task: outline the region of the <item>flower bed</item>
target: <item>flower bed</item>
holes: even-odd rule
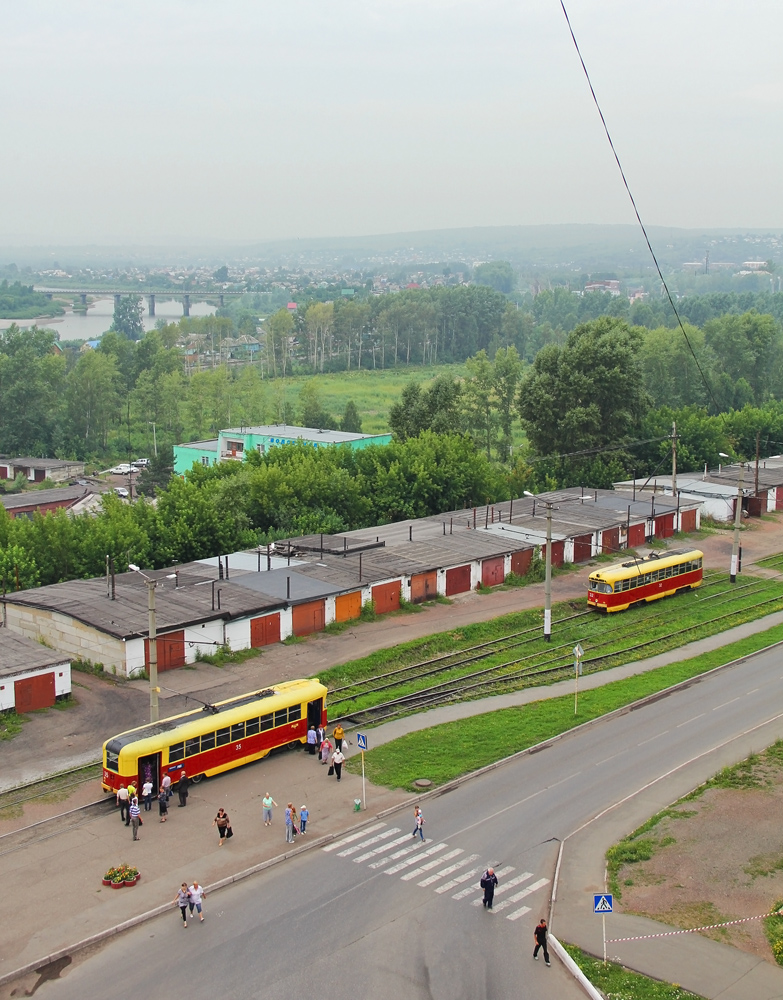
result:
[[[120,888],[126,885],[131,886],[136,884],[140,877],[139,870],[132,865],[122,864],[118,866],[110,868],[105,874],[102,880],[103,885],[110,886],[114,888]]]

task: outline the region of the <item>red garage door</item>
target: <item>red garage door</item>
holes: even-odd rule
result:
[[[579,563],[587,561],[591,558],[592,550],[592,534],[580,536],[574,538],[574,562]]]
[[[674,532],[674,525],[675,515],[673,512],[668,514],[657,516],[655,519],[655,538],[668,538],[673,536]]]
[[[783,509],[783,487],[777,487],[776,490],[775,509],[779,510]]]
[[[400,600],[401,584],[399,580],[393,582],[372,587],[372,599],[375,605],[375,611],[379,614],[386,613],[400,609]]]
[[[55,680],[54,671],[44,674],[18,680],[14,682],[15,709],[17,713],[22,713],[50,707],[55,704]]]
[[[511,572],[519,576],[525,576],[529,569],[532,558],[533,549],[526,549],[524,550],[512,553],[511,558]]]
[[[251,620],[250,625],[250,629],[251,647],[255,648],[280,642],[281,637],[280,620],[279,612],[274,614],[260,617]]]
[[[607,554],[614,555],[618,553],[620,549],[619,540],[619,527],[604,530],[602,534],[602,553]]]
[[[646,540],[646,521],[641,523],[631,524],[628,529],[628,547],[633,548],[644,544]]]
[[[411,602],[418,603],[433,598],[437,596],[437,571],[431,571],[426,573],[414,574],[411,578]]]
[[[504,556],[487,559],[482,562],[482,584],[486,587],[496,586],[503,583],[505,578],[504,567]]]
[[[681,531],[688,533],[696,530],[697,513],[695,509],[691,510],[685,510],[681,512]]]
[[[466,592],[470,590],[471,576],[471,568],[469,564],[465,566],[457,567],[446,570],[446,596],[451,596],[455,594]]]
[[[564,539],[559,541],[553,541],[552,544],[551,565],[558,567],[562,567],[564,562],[565,543]],[[545,560],[546,558],[546,545],[541,546],[541,558]]]
[[[181,667],[185,665],[185,653],[184,630],[158,635],[156,641],[158,670],[163,671]],[[149,640],[145,638],[145,666],[149,671]]]
[[[292,606],[292,622],[293,634],[297,636],[305,636],[321,630],[325,627],[325,606],[323,600]]]

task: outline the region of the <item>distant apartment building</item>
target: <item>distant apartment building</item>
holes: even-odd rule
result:
[[[600,280],[589,282],[584,286],[584,292],[607,292],[614,296],[620,296],[620,281],[615,279],[609,279],[605,280]]]

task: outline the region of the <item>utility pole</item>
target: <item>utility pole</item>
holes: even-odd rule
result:
[[[755,497],[758,497],[759,491],[759,469],[760,447],[760,430],[757,430],[756,437],[756,449],[755,472]]]
[[[133,564],[129,564],[129,569],[143,577],[148,590],[148,665],[150,688],[150,722],[159,722],[159,700],[157,646],[156,611],[155,592],[159,579],[151,578],[141,571],[139,567]],[[165,579],[176,579],[176,573],[166,575]]]
[[[676,500],[677,494],[677,445],[676,424],[673,420],[672,429],[672,495]]]
[[[735,511],[733,542],[730,570],[730,581],[732,584],[736,583],[736,579],[738,567],[739,538],[742,508],[744,473],[744,463],[741,462]]]

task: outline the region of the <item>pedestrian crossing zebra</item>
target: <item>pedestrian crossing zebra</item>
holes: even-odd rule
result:
[[[449,848],[449,844],[428,840],[411,842],[411,834],[379,822],[324,846],[322,850],[358,864],[368,863],[368,867],[390,876],[396,875],[403,881],[414,882],[419,887],[442,895],[448,893],[456,901],[469,900],[472,906],[481,906],[483,894],[478,884],[480,877],[486,866],[478,863],[481,856],[467,853],[461,848]],[[531,911],[529,905],[516,906],[550,883],[548,878],[534,880],[534,873],[527,871],[515,875],[516,867],[508,865],[495,870],[500,882],[496,890],[492,913],[502,913],[509,921],[515,921]]]

